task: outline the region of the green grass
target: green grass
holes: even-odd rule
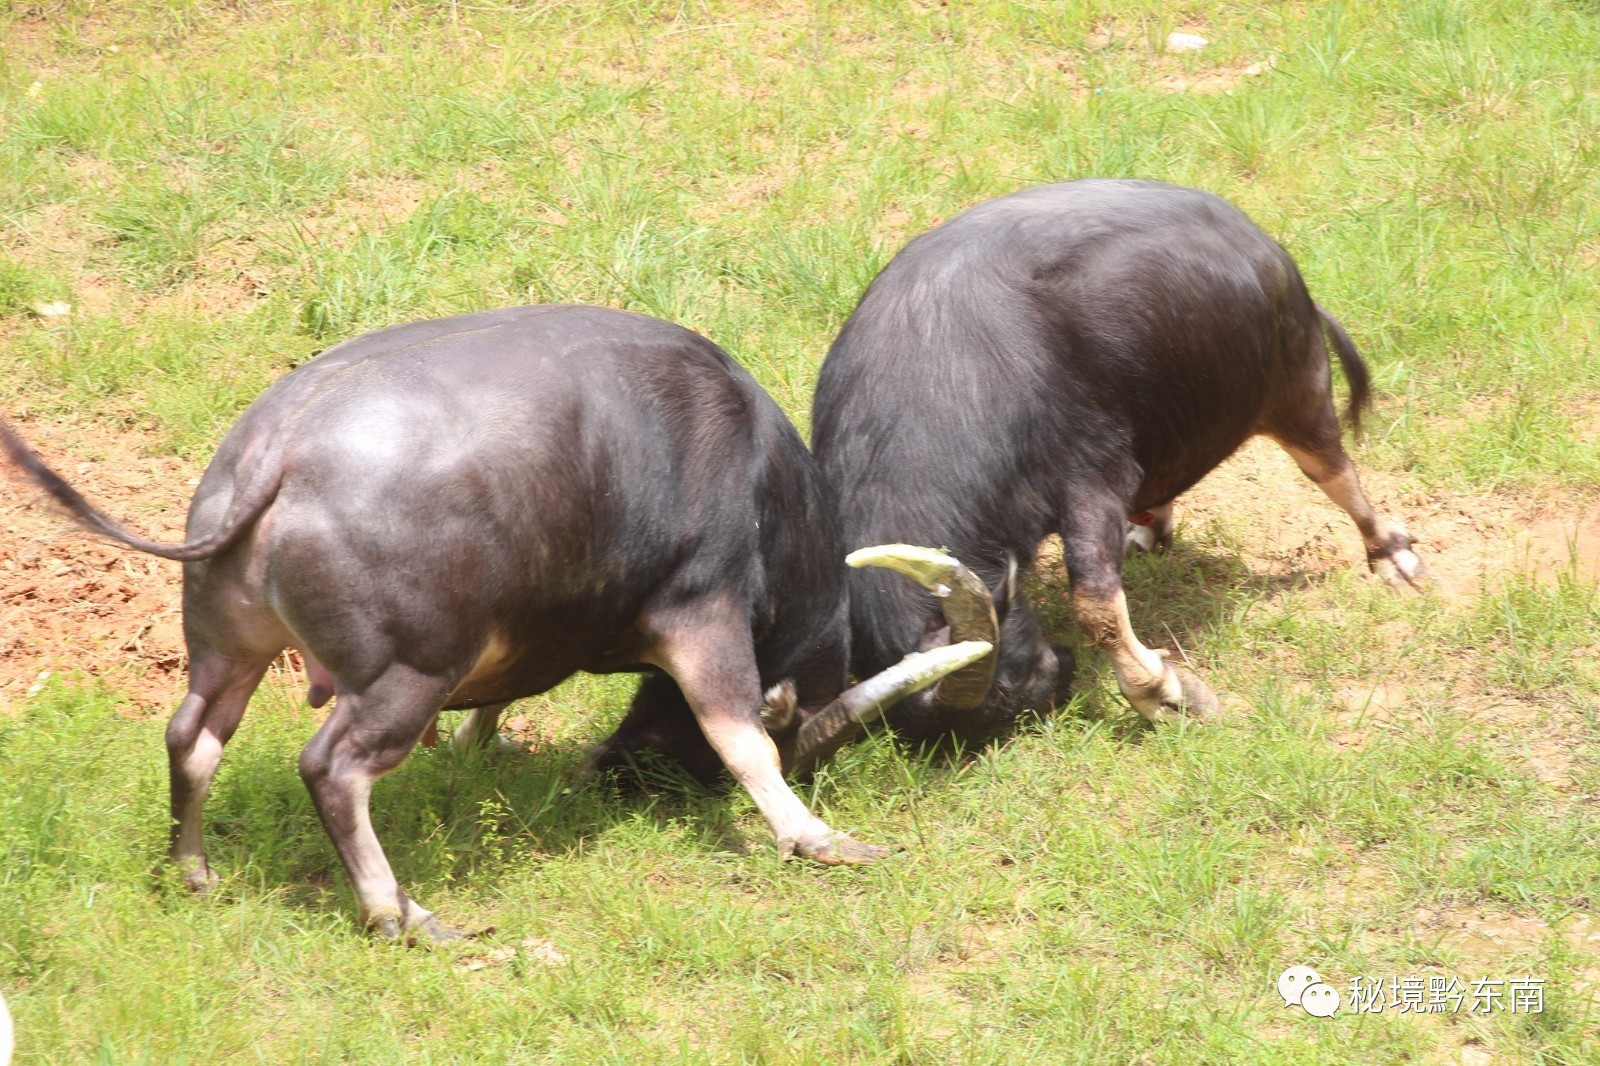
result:
[[[224,883],[201,901],[153,872],[166,833],[161,722],[130,714],[124,695],[84,677],[55,679],[0,724],[0,976],[28,1062],[1459,1062],[1468,1042],[1503,1062],[1600,1061],[1593,945],[1555,929],[1593,916],[1600,893],[1600,677],[1593,575],[1504,575],[1469,609],[1398,598],[1351,573],[1280,586],[1251,575],[1225,528],[1186,533],[1173,555],[1129,566],[1129,597],[1152,644],[1170,632],[1234,706],[1218,728],[1147,731],[1132,724],[1102,657],[1086,655],[1075,707],[965,761],[928,760],[878,739],[847,751],[804,793],[832,824],[909,850],[869,871],[826,871],[779,863],[747,798],[674,789],[627,797],[578,781],[578,758],[622,713],[626,682],[581,680],[524,707],[553,740],[534,754],[499,760],[420,751],[376,789],[373,815],[403,884],[458,923],[497,931],[461,951],[404,951],[370,944],[354,926],[348,886],[293,768],[316,719],[284,688],[265,687],[225,761],[208,810],[208,841]],[[654,313],[702,330],[748,366],[804,430],[819,358],[866,283],[907,238],[978,200],[1041,180],[1127,174],[1204,186],[1235,200],[1295,254],[1315,294],[1357,337],[1382,391],[1358,459],[1425,489],[1580,496],[1600,483],[1597,253],[1600,249],[1600,11],[1561,0],[1376,3],[880,3],[296,4],[0,3],[0,408],[158,425],[159,446],[199,459],[265,384],[336,340],[395,321],[521,302],[580,300]],[[1301,962],[1332,976],[1547,977],[1545,1014],[1297,1017],[1274,998],[1277,972]],[[1491,943],[1421,913],[1541,919],[1553,928]],[[1222,92],[1166,92],[1181,78],[1274,62]],[[1036,583],[1048,627],[1070,636],[1059,574]],[[1196,56],[1164,56],[1159,44],[1176,28],[1201,30],[1213,43]],[[1378,685],[1404,686],[1402,714],[1362,706]],[[1539,769],[1546,735],[1570,744],[1557,775]],[[568,961],[546,966],[528,941],[549,941]],[[63,322],[33,308],[62,298],[75,306]]]

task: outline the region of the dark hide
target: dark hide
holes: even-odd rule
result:
[[[1352,389],[1351,418],[1367,399],[1367,372],[1343,331],[1314,304],[1289,254],[1232,206],[1212,194],[1153,182],[1088,180],[1028,189],[973,208],[908,244],[874,280],[828,353],[815,394],[813,449],[840,503],[846,548],[897,541],[938,546],[958,557],[991,586],[1001,583],[1013,558],[1025,571],[1045,535],[1062,532],[1075,589],[1108,592],[1117,586],[1126,517],[1171,502],[1259,431],[1314,449],[1338,445],[1323,330],[1330,327]],[[1014,596],[1003,622],[996,687],[978,711],[952,712],[922,692],[892,708],[887,720],[904,736],[923,739],[950,733],[975,741],[1003,731],[1024,709],[1043,710],[1063,696],[1071,659],[1052,653],[1022,597]],[[867,675],[923,643],[941,622],[932,596],[879,570],[849,575],[855,671]]]
[[[498,669],[451,692],[445,709],[486,705],[543,692],[576,672],[636,671],[647,638],[635,624],[644,611],[716,594],[734,599],[748,615],[763,685],[793,678],[804,706],[821,706],[843,689],[846,644],[839,542],[833,510],[798,434],[751,377],[709,341],[675,325],[620,312],[583,307],[533,307],[391,327],[337,346],[273,385],[229,433],[196,493],[190,516],[189,539],[205,537],[226,511],[234,483],[248,483],[266,455],[282,464],[281,487],[245,550],[190,564],[185,569],[185,616],[190,638],[225,651],[249,644],[237,621],[221,614],[215,588],[266,551],[262,599],[277,609],[293,638],[347,685],[357,688],[401,656],[425,673],[462,672],[495,633],[513,651]]]

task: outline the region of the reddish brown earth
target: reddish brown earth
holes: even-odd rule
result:
[[[182,694],[184,657],[179,605],[180,565],[104,543],[79,530],[6,464],[0,462],[0,714],[18,704],[45,671],[77,671],[100,678],[132,699],[138,710],[166,709]],[[201,468],[173,457],[155,454],[153,432],[112,428],[83,419],[46,421],[22,420],[15,425],[48,462],[109,514],[137,532],[160,540],[181,540],[188,497]]]

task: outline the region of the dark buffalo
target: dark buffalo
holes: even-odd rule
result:
[[[1061,696],[1072,660],[1048,645],[1012,582],[1050,532],[1061,534],[1076,616],[1093,642],[1110,652],[1122,693],[1147,718],[1212,709],[1216,698],[1197,676],[1136,639],[1120,583],[1124,547],[1163,544],[1170,536],[1172,502],[1256,433],[1269,434],[1355,520],[1373,568],[1416,585],[1427,575],[1401,525],[1373,514],[1344,451],[1331,395],[1328,337],[1351,385],[1350,422],[1370,398],[1367,369],[1341,325],[1312,300],[1291,257],[1238,210],[1209,193],[1150,181],[1085,180],[1028,189],[973,208],[908,244],[874,280],[828,353],[815,395],[813,448],[840,503],[846,546],[902,541],[944,547],[1000,592],[1001,635],[995,656],[890,709],[887,720],[904,736],[925,740],[953,733],[974,741],[1002,731],[1022,709],[1043,709]],[[945,621],[926,594],[871,571],[851,577],[854,666],[871,673],[911,650],[946,640]]]
[[[489,738],[507,701],[545,691],[576,672],[646,672],[626,721],[594,758],[602,766],[654,745],[708,777],[725,765],[755,801],[784,850],[826,863],[867,863],[884,852],[829,829],[786,785],[782,768],[810,766],[850,734],[850,722],[990,650],[981,643],[933,661],[921,656],[846,692],[849,630],[838,522],[830,496],[796,432],[755,381],[712,343],[678,326],[623,312],[569,306],[516,308],[386,328],[333,347],[268,388],[226,436],[192,499],[185,544],[161,545],[126,532],[91,506],[0,423],[7,454],[85,525],[125,545],[184,563],[184,628],[190,659],[189,692],[167,727],[173,824],[170,855],[196,889],[212,881],[202,841],[202,805],[221,756],[266,668],[287,646],[298,649],[309,668],[312,704],[338,699],[300,758],[300,771],[354,885],[363,921],[384,937],[454,935],[398,885],[370,822],[368,798],[374,781],[398,765],[443,708],[473,708],[457,739]]]

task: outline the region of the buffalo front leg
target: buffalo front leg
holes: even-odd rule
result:
[[[171,829],[168,855],[191,890],[206,891],[218,880],[207,864],[203,841],[203,807],[225,746],[240,724],[250,698],[269,665],[272,654],[246,661],[227,658],[197,640],[190,640],[189,691],[168,724],[165,736],[169,759]]]
[[[778,750],[762,722],[763,697],[745,612],[716,605],[674,614],[673,619],[653,621],[652,628],[663,634],[651,659],[677,681],[707,741],[759,809],[774,834],[783,858],[795,854],[828,865],[867,864],[886,856],[892,849],[860,843],[833,829],[810,812],[784,779]]]
[[[1063,525],[1062,536],[1075,617],[1092,642],[1110,656],[1121,693],[1140,714],[1152,722],[1179,716],[1205,718],[1220,706],[1210,687],[1189,669],[1168,660],[1167,652],[1146,647],[1134,633],[1121,580],[1121,566],[1126,524],[1125,510],[1116,499],[1107,498],[1097,505],[1082,499]]]
[[[410,898],[397,882],[370,819],[370,793],[375,782],[402,762],[433,718],[450,685],[400,666],[393,666],[360,691],[339,690],[334,711],[301,753],[300,773],[353,885],[362,924],[383,939],[448,940],[460,935]]]

